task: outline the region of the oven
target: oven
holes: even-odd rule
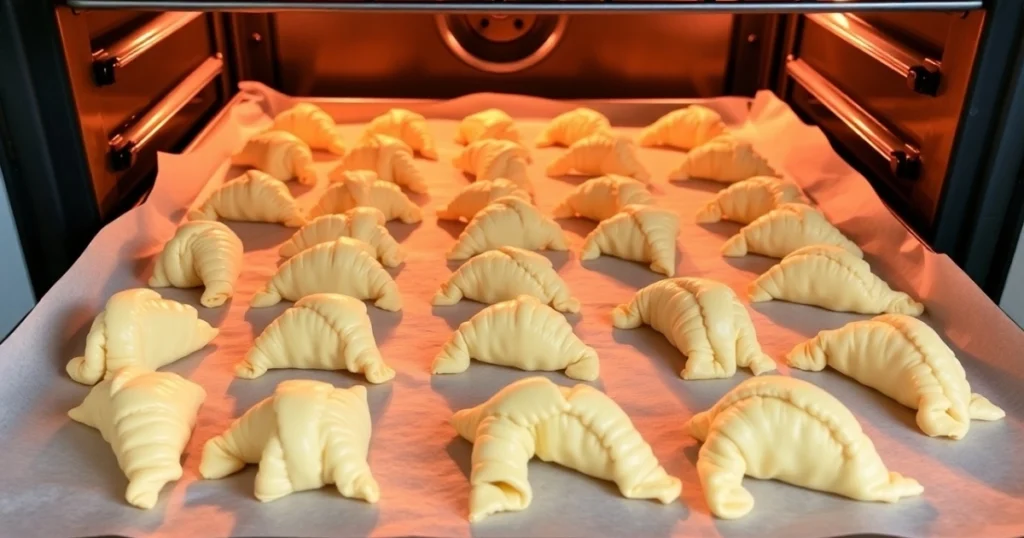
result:
[[[948,254],[983,290],[1012,313],[1024,308],[1024,261],[1013,264],[1022,222],[1022,160],[1024,139],[1024,80],[1022,40],[1024,9],[1017,0],[757,1],[462,2],[287,0],[73,0],[58,5],[32,0],[1,0],[0,5],[0,160],[8,204],[0,204],[6,319],[17,319],[33,299],[46,293],[102,227],[144,199],[156,173],[156,152],[182,150],[236,93],[238,81],[255,80],[292,95],[309,96],[436,99],[478,92],[516,93],[563,99],[695,98],[728,95],[750,96],[767,88],[786,100],[808,122],[821,126],[838,153],[866,177],[897,217],[935,251]]]

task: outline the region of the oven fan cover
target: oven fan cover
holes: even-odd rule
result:
[[[492,73],[512,73],[526,69],[540,62],[550,54],[562,39],[567,22],[567,15],[479,14],[466,15],[448,14],[436,16],[436,23],[445,44],[460,60],[477,69]]]

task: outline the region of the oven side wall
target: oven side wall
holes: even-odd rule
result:
[[[6,337],[35,304],[31,283],[21,247],[6,188],[4,186],[2,169],[0,171],[0,283],[0,340]]]

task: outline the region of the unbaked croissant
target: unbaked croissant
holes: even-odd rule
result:
[[[135,366],[145,370],[154,370],[176,361],[206,346],[216,337],[219,331],[205,321],[198,319],[198,313],[194,307],[163,298],[155,291],[141,288],[121,291],[113,295],[107,302],[104,310],[94,319],[86,340],[84,356],[76,357],[69,361],[66,369],[72,379],[82,384],[93,385],[110,374],[128,366]]]
[[[453,305],[465,298],[488,304],[514,299],[520,295],[529,295],[537,298],[559,311],[574,313],[579,311],[580,301],[571,296],[565,283],[554,269],[550,260],[534,252],[514,247],[505,246],[476,255],[460,267],[441,287],[433,299],[432,305]]]
[[[475,181],[493,180],[503,178],[513,182],[521,188],[532,194],[533,187],[528,174],[527,165],[531,160],[526,149],[517,143],[507,140],[484,139],[469,144],[460,154],[453,159],[453,166],[462,171],[475,176]]]
[[[676,241],[679,231],[679,217],[673,212],[646,205],[629,205],[613,216],[600,222],[595,229],[588,234],[580,254],[580,260],[595,259],[603,253],[631,261],[650,262],[650,270],[672,277],[675,272],[676,250]]]
[[[611,134],[611,128],[609,120],[601,113],[589,108],[581,107],[557,116],[551,121],[536,141],[536,147],[545,147],[557,145],[569,146],[582,139],[592,135],[602,133]]]
[[[644,129],[639,136],[639,145],[646,147],[669,146],[688,151],[710,141],[726,132],[726,126],[719,114],[713,110],[700,105],[692,105],[685,108],[676,110],[665,115]]]
[[[532,489],[527,478],[528,462],[535,456],[544,461],[553,462],[596,478],[614,482],[623,496],[630,499],[656,499],[666,505],[679,497],[683,486],[678,478],[668,475],[629,418],[611,398],[594,388],[581,384],[572,388],[560,387],[543,377],[530,377],[510,384],[479,406],[456,412],[450,421],[460,436],[473,443],[470,481],[469,520],[475,522],[497,512],[525,510],[532,502]]]
[[[416,152],[425,158],[433,160],[437,160],[437,152],[433,138],[429,132],[426,120],[422,115],[405,109],[395,108],[377,117],[369,123],[365,131],[364,136],[380,134],[396,138],[404,142]]]
[[[328,370],[343,370],[364,375],[370,383],[382,383],[394,378],[395,372],[383,360],[377,346],[365,304],[358,299],[333,293],[318,293],[303,297],[270,324],[255,340],[252,347],[235,370],[237,377],[252,379],[260,377],[269,369],[290,368]]]
[[[546,172],[548,176],[560,176],[572,173],[595,176],[609,174],[628,176],[646,183],[650,180],[650,174],[639,160],[634,143],[626,137],[619,137],[602,132],[578,140],[548,166]]]
[[[296,201],[283,183],[262,172],[251,170],[238,177],[226,182],[220,187],[197,209],[191,211],[188,216],[190,220],[216,220],[220,219],[242,221],[280,223],[289,227],[299,227],[306,223]]]
[[[220,479],[241,470],[246,464],[260,463],[255,480],[255,497],[262,502],[272,501],[295,492],[316,489],[332,483],[343,496],[376,503],[380,496],[380,488],[371,473],[367,459],[372,431],[366,388],[360,385],[346,389],[311,380],[287,380],[278,384],[273,394],[252,407],[222,434],[209,440],[204,447],[199,470],[204,479]]]
[[[564,251],[568,248],[563,231],[554,221],[544,216],[537,208],[526,201],[515,197],[507,196],[496,200],[477,213],[462,232],[457,241],[447,255],[448,259],[455,260],[467,259],[477,254],[504,246],[513,246],[531,250],[547,249]]]
[[[303,141],[312,149],[326,150],[338,155],[344,155],[346,150],[344,141],[336,131],[334,119],[319,107],[311,103],[298,103],[289,109],[276,115],[271,130],[286,131],[294,135]]]
[[[733,183],[757,176],[778,176],[777,172],[757,153],[750,144],[736,139],[728,135],[724,135],[693,149],[683,157],[681,164],[668,175],[670,180],[704,179],[727,183]]]
[[[710,223],[725,220],[746,224],[786,203],[807,203],[798,185],[791,181],[769,176],[757,176],[733,184],[721,191],[697,213],[696,223]]]
[[[417,193],[426,193],[428,189],[425,177],[415,164],[412,151],[405,143],[385,135],[373,135],[366,137],[343,157],[331,175],[336,176],[341,172],[355,170],[369,170],[377,173],[379,180],[395,183]]]
[[[330,186],[309,213],[310,218],[326,214],[343,213],[357,207],[373,207],[381,211],[387,220],[398,219],[405,223],[416,223],[422,220],[422,210],[406,196],[396,184],[378,180],[375,173],[367,171],[342,171],[330,178],[337,183]]]
[[[659,281],[639,290],[628,304],[619,305],[612,312],[613,326],[622,329],[631,329],[647,324],[662,334],[687,357],[686,365],[679,375],[684,379],[707,379],[732,377],[738,367],[748,367],[756,375],[776,369],[774,361],[762,352],[753,324],[746,309],[729,287],[717,281],[698,278],[674,278]]]
[[[287,131],[268,131],[250,138],[239,152],[232,156],[232,164],[255,168],[281,181],[296,179],[303,185],[312,185],[316,183],[317,177],[311,150],[304,141]]]
[[[767,376],[748,379],[730,391],[710,409],[694,416],[685,426],[691,435],[704,443],[698,454],[697,470],[710,511],[719,518],[734,519],[745,516],[753,508],[754,498],[741,484],[744,475],[760,479],[774,479],[810,489],[833,493],[862,501],[896,502],[904,497],[921,495],[923,488],[917,481],[889,471],[851,412],[827,392],[805,381],[781,376]]]
[[[905,406],[917,410],[917,424],[926,435],[961,439],[968,433],[971,420],[993,421],[1005,417],[1005,412],[980,395],[972,392],[964,370],[954,353],[930,327],[920,320],[900,314],[887,314],[868,320],[851,322],[839,329],[820,331],[816,337],[797,346],[785,358],[789,365],[802,370],[821,371],[827,365],[867,386],[875,389]]]
[[[104,440],[110,444],[120,468],[129,481],[125,496],[128,503],[141,509],[151,509],[156,505],[160,491],[166,483],[180,479],[182,475],[181,456],[191,436],[198,411],[207,394],[202,387],[171,372],[152,372],[130,366],[119,370],[110,377],[93,387],[81,405],[70,410],[68,416],[78,422],[99,430]]]
[[[363,242],[343,236],[332,243],[322,243],[304,250],[281,265],[262,291],[255,294],[250,305],[256,308],[272,306],[284,299],[296,301],[308,295],[319,293],[336,293],[353,297],[362,300],[374,300],[377,307],[388,311],[397,311],[402,309],[402,299],[397,286],[392,278],[375,258],[373,248]]]
[[[238,236],[222,223],[213,221],[195,221],[181,225],[171,240],[166,243],[162,252],[157,258],[153,273],[147,284],[151,287],[166,287],[187,288],[206,286],[200,301],[203,306],[210,308],[221,306],[234,294],[235,286],[241,270],[243,255],[243,246]]]
[[[282,258],[289,258],[308,248],[321,243],[332,242],[342,237],[349,237],[364,242],[374,250],[373,254],[384,266],[395,267],[402,263],[405,256],[397,242],[383,225],[386,221],[384,214],[379,209],[372,207],[357,207],[340,214],[323,215],[312,220],[304,226],[290,239],[281,246],[279,253]]]
[[[803,247],[814,245],[832,245],[841,247],[857,257],[863,257],[861,249],[833,226],[821,212],[808,205],[797,203],[786,203],[757,218],[724,243],[722,249],[723,256],[737,257],[752,253],[777,258],[782,258]]]
[[[477,181],[463,188],[447,206],[437,211],[437,218],[443,220],[455,220],[464,219],[468,222],[481,210],[495,200],[505,196],[511,196],[530,201],[530,194],[511,181],[503,178],[491,180]]]
[[[572,327],[562,314],[532,296],[522,295],[514,299],[490,305],[459,326],[432,363],[433,374],[449,374],[465,372],[472,358],[482,362],[513,367],[528,371],[553,371],[563,369],[568,377],[588,381],[597,380],[599,373],[599,363],[596,351],[581,341],[573,332]]]
[[[577,216],[600,222],[611,217],[622,210],[625,206],[633,204],[644,205],[652,203],[653,199],[644,184],[629,177],[613,175],[606,175],[588,180],[576,187],[552,212],[554,218],[567,218]]]
[[[457,143],[466,145],[484,139],[508,140],[519,143],[521,138],[519,130],[513,119],[501,109],[491,108],[465,117],[460,124],[455,137]]]
[[[905,293],[892,290],[885,281],[873,274],[867,262],[843,249],[832,245],[813,245],[795,250],[750,284],[749,293],[751,302],[761,302],[778,299],[790,302],[816,306],[834,311],[867,314],[895,313],[917,316],[923,313],[925,307]]]

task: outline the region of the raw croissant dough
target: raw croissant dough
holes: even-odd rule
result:
[[[770,176],[757,176],[733,184],[721,191],[697,213],[696,222],[701,223],[717,222],[724,219],[743,224],[748,224],[763,215],[787,203],[808,203],[800,189],[794,182]]]
[[[536,141],[536,147],[545,147],[557,145],[564,146],[569,146],[582,139],[595,134],[611,134],[611,128],[609,120],[601,113],[591,109],[581,107],[555,117],[548,125]]]
[[[698,105],[692,105],[686,108],[676,110],[665,115],[643,130],[638,138],[639,145],[646,147],[669,146],[688,151],[710,141],[726,132],[726,126],[717,112],[706,107]]]
[[[503,178],[513,182],[521,188],[532,194],[533,186],[528,174],[527,165],[531,160],[526,149],[517,143],[507,140],[484,139],[469,144],[458,156],[453,159],[453,166],[462,171],[475,176],[475,181],[482,181]]]
[[[632,499],[656,499],[665,505],[675,501],[681,492],[682,484],[678,478],[668,475],[629,418],[613,400],[598,390],[582,383],[572,388],[560,387],[543,377],[531,377],[509,384],[480,406],[456,412],[450,421],[460,436],[474,443],[470,479],[469,520],[475,522],[497,512],[525,510],[532,502],[532,491],[527,475],[529,460],[535,456],[544,461],[553,462],[597,478],[614,482],[623,496]]]
[[[372,135],[365,138],[343,157],[340,163],[330,174],[336,178],[343,171],[366,170],[375,172],[380,180],[396,184],[416,193],[426,193],[428,189],[425,177],[415,164],[412,150],[404,143],[394,138],[384,135]]]
[[[789,365],[802,370],[821,371],[827,365],[867,386],[875,389],[907,407],[918,410],[917,423],[923,432],[930,436],[944,436],[959,440],[967,434],[972,419],[990,421],[1004,418],[1005,412],[980,395],[972,393],[964,369],[954,353],[930,327],[918,319],[898,314],[887,314],[868,320],[852,322],[839,329],[822,331],[814,338],[795,347],[785,358]]]
[[[576,187],[552,212],[554,218],[567,218],[577,216],[600,222],[613,216],[626,206],[631,204],[644,205],[652,203],[653,199],[644,184],[629,177],[613,175],[606,175],[588,180]]]
[[[238,177],[226,182],[220,187],[197,209],[188,213],[189,220],[216,220],[220,219],[240,221],[279,223],[289,227],[299,227],[306,223],[296,201],[283,183],[262,172],[251,170]]]
[[[547,249],[564,251],[568,248],[563,232],[557,223],[541,214],[539,210],[528,202],[517,197],[503,197],[493,202],[477,213],[462,232],[456,243],[447,254],[447,258],[451,260],[467,259],[477,254],[504,246],[513,246],[531,250]]]
[[[303,297],[276,319],[257,337],[242,363],[235,370],[237,377],[252,379],[260,377],[269,369],[289,368],[329,370],[343,370],[364,375],[370,383],[383,383],[393,378],[396,372],[385,363],[377,347],[365,304],[358,299],[333,293],[319,293]]]
[[[279,253],[282,258],[289,258],[310,247],[321,243],[332,242],[342,237],[350,237],[365,243],[373,248],[373,254],[384,266],[395,267],[401,264],[405,256],[397,242],[383,225],[387,221],[384,215],[379,209],[372,207],[357,207],[340,214],[323,215],[312,220],[304,226],[290,239],[281,246]]]
[[[537,298],[559,311],[574,313],[579,311],[580,301],[571,296],[566,285],[547,258],[534,252],[514,247],[505,246],[476,255],[464,264],[443,284],[433,299],[432,305],[454,305],[464,297],[469,299],[488,304],[513,299],[521,295],[529,295]]]
[[[296,136],[313,149],[325,150],[338,155],[344,155],[346,150],[342,137],[336,132],[334,119],[320,108],[312,103],[300,103],[277,115],[270,130],[286,131]]]
[[[679,231],[679,218],[675,213],[647,205],[629,205],[613,216],[600,222],[595,229],[588,234],[581,251],[580,260],[588,260],[595,259],[603,253],[631,261],[650,262],[650,270],[672,277],[675,272],[676,250],[676,241]]]
[[[121,369],[92,388],[81,405],[70,410],[68,416],[78,422],[99,430],[104,440],[109,443],[121,468],[129,482],[125,496],[128,503],[139,508],[148,509],[155,507],[160,491],[166,483],[180,479],[182,475],[181,456],[191,436],[198,411],[207,395],[202,387],[171,372],[151,372],[130,366]]]
[[[107,302],[104,310],[94,319],[86,340],[84,355],[70,360],[66,369],[72,379],[82,384],[93,385],[113,372],[129,366],[135,366],[147,370],[154,370],[178,360],[204,347],[217,336],[218,330],[199,318],[194,307],[163,298],[151,289],[129,289],[114,294]]]
[[[762,352],[753,324],[746,309],[729,286],[712,280],[697,278],[675,278],[662,280],[639,290],[628,304],[619,305],[612,312],[613,326],[622,329],[634,329],[645,323],[662,334],[687,357],[685,368],[679,374],[684,379],[707,379],[732,377],[738,367],[748,367],[756,376],[775,369],[775,362]]]
[[[851,412],[828,393],[804,381],[780,375],[748,379],[730,391],[710,409],[694,416],[685,426],[691,435],[704,443],[699,452],[697,470],[711,512],[719,518],[734,519],[745,516],[753,508],[754,498],[741,484],[744,475],[760,479],[774,479],[810,489],[833,493],[862,501],[896,502],[904,497],[921,495],[923,488],[917,481],[888,470]]]
[[[151,287],[166,287],[187,288],[206,286],[200,301],[204,307],[212,308],[221,306],[232,296],[241,270],[243,254],[243,246],[239,238],[224,224],[214,221],[196,221],[183,224],[177,230],[174,237],[166,243],[162,252],[157,258],[153,273],[147,284]]]
[[[374,300],[377,307],[389,311],[402,310],[402,300],[396,283],[374,256],[374,249],[365,243],[348,237],[343,237],[331,243],[322,243],[302,251],[281,265],[263,290],[256,293],[252,299],[251,306],[258,308],[272,306],[284,299],[296,301],[306,296],[318,293],[336,293],[353,297],[362,300]]]
[[[273,501],[294,492],[316,489],[333,483],[343,496],[376,503],[380,496],[380,488],[371,473],[367,460],[372,428],[366,388],[358,385],[344,390],[322,382],[307,380],[287,380],[278,384],[273,394],[252,407],[222,434],[209,440],[204,447],[199,471],[204,479],[218,479],[237,472],[250,463],[259,463],[255,481],[255,497],[263,502]]]
[[[828,245],[812,245],[794,251],[751,283],[749,291],[750,302],[762,302],[774,299],[815,306],[835,311],[865,314],[897,313],[917,316],[923,313],[925,307],[905,293],[893,291],[882,279],[872,273],[867,262],[839,247]]]
[[[394,108],[371,121],[364,132],[364,138],[375,134],[384,135],[399,139],[425,158],[432,160],[437,160],[437,152],[433,138],[429,132],[426,120],[423,116],[405,109]]]
[[[584,344],[573,332],[572,327],[563,315],[532,296],[522,295],[512,300],[500,302],[487,307],[459,326],[432,364],[433,374],[450,374],[464,372],[469,366],[470,358],[487,363],[513,367],[528,371],[552,371],[564,369],[567,376],[586,381],[596,380],[600,372],[597,352]]]
[[[737,257],[752,253],[778,258],[782,258],[803,247],[814,245],[831,245],[838,246],[858,257],[864,256],[861,249],[833,226],[821,212],[807,205],[798,203],[788,203],[768,212],[742,228],[739,232],[724,243],[722,250],[724,256]]]
[[[408,198],[396,184],[378,180],[375,173],[367,171],[344,171],[332,177],[332,181],[338,181],[326,190],[309,214],[311,218],[326,214],[342,213],[357,207],[374,207],[382,212],[387,220],[399,219],[405,223],[416,223],[422,220],[422,210]]]
[[[579,140],[573,144],[569,148],[547,167],[546,174],[552,177],[574,173],[582,175],[596,175],[614,174],[632,177],[645,183],[649,182],[650,174],[639,160],[633,142],[627,138],[614,136],[607,133],[599,133]]]
[[[316,184],[317,178],[311,149],[301,139],[287,131],[269,131],[257,135],[249,139],[240,152],[232,156],[232,164],[255,168],[281,181],[286,181],[297,178],[300,184],[311,185]]]
[[[684,156],[681,164],[669,174],[669,180],[685,180],[693,178],[704,179],[727,183],[735,183],[756,176],[778,176],[777,172],[758,154],[749,143],[740,141],[728,135],[723,135],[711,141],[696,147]]]
[[[506,113],[499,109],[492,108],[465,117],[460,124],[455,137],[457,143],[465,145],[481,140],[487,139],[508,140],[519,143],[521,138],[519,130],[513,119]]]
[[[464,219],[468,222],[481,210],[495,200],[505,196],[511,196],[530,201],[529,193],[507,179],[500,178],[492,180],[477,181],[463,188],[446,207],[437,211],[437,218],[443,220],[455,220]]]

